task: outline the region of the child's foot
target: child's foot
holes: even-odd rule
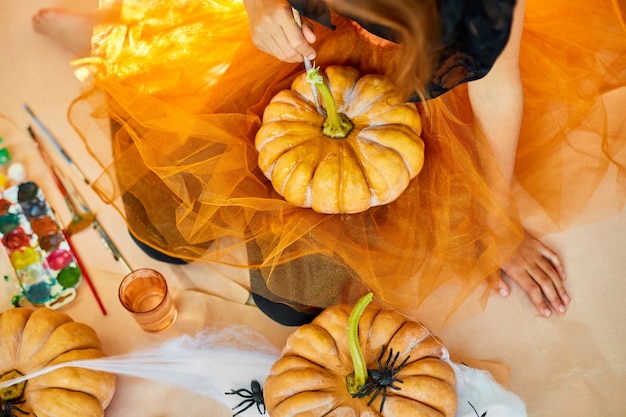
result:
[[[84,53],[89,50],[92,33],[95,22],[95,15],[91,13],[79,13],[65,9],[55,8],[46,8],[38,11],[32,18],[33,27],[35,31],[48,37],[64,48],[76,54]]]

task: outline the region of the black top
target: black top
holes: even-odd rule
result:
[[[430,97],[436,97],[463,83],[481,78],[487,74],[504,48],[509,38],[513,15],[515,0],[438,0],[441,32],[442,36],[439,45],[441,52],[439,64],[427,88]],[[328,7],[323,0],[289,0],[290,4],[304,16],[333,29]],[[398,41],[396,34],[391,29],[346,16],[358,22],[363,28],[376,35],[391,41]],[[414,95],[413,100],[418,101],[418,97]]]

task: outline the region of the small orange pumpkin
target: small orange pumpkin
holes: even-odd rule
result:
[[[86,324],[75,322],[66,314],[46,308],[35,309],[15,308],[0,314],[0,380],[5,381],[37,371],[47,366],[77,360],[99,358],[105,356],[101,349],[101,344],[94,330]],[[103,417],[105,408],[111,401],[115,388],[115,376],[108,373],[73,367],[64,367],[30,379],[24,383],[10,386],[0,391],[0,398],[4,410],[14,406],[34,417]],[[12,415],[23,415],[19,411],[14,410]]]
[[[330,66],[325,71],[329,84],[318,83],[328,114],[328,119],[319,114],[314,103],[311,86],[306,73],[297,77],[289,90],[280,91],[265,109],[263,116],[263,124],[256,136],[255,144],[259,154],[258,163],[265,176],[271,180],[275,190],[289,202],[300,207],[310,207],[321,213],[359,213],[373,206],[390,203],[398,197],[422,168],[424,160],[424,144],[420,136],[422,129],[421,117],[414,104],[403,101],[391,81],[383,75],[366,74],[362,77],[354,67]],[[338,123],[338,114],[343,122],[347,117],[352,126],[345,137],[329,137],[328,132],[334,131],[332,125]]]
[[[273,417],[372,416],[399,417],[451,417],[455,415],[458,399],[455,389],[456,379],[455,372],[448,363],[443,360],[445,349],[441,342],[420,324],[390,310],[367,307],[356,325],[349,306],[339,305],[327,309],[310,324],[302,326],[289,337],[280,358],[272,367],[264,387],[264,397],[268,412]],[[355,364],[347,329],[358,325],[358,344],[362,350],[362,359],[368,371],[366,386],[355,386]],[[397,370],[391,374],[393,382],[383,393],[383,388],[375,395],[377,380],[386,368]]]

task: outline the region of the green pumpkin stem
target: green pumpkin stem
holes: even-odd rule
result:
[[[23,395],[26,383],[26,380],[18,383],[14,384],[0,390],[0,400],[4,402],[21,398]],[[0,383],[2,383],[25,376],[17,370],[12,370],[0,376]]]
[[[359,321],[364,311],[371,301],[373,297],[373,293],[368,293],[356,303],[349,317],[347,332],[348,332],[347,341],[350,354],[353,362],[354,374],[350,375],[346,378],[347,386],[349,393],[353,395],[357,394],[362,387],[366,383],[368,375],[366,363],[360,345],[359,340],[358,329]]]
[[[306,80],[317,88],[317,90],[323,98],[326,109],[327,116],[324,122],[322,132],[325,136],[336,139],[346,138],[354,126],[347,117],[337,111],[336,103],[328,86],[324,81],[322,76],[319,72],[319,67],[314,67],[307,72]]]

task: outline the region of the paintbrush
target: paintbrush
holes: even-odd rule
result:
[[[86,176],[74,162],[67,153],[54,136],[47,128],[37,117],[27,104],[23,104],[24,108],[41,129],[50,141],[68,164],[78,175],[86,184],[90,184],[90,183]]]
[[[103,315],[107,315],[107,312],[96,290],[84,265],[71,241],[70,237],[66,230],[63,231],[64,236],[69,247],[72,251],[74,255],[76,262],[78,265],[83,277],[87,283],[103,314]]]
[[[111,253],[115,260],[123,264],[130,273],[133,270],[99,222],[96,218],[93,223],[94,228],[99,232],[102,240]],[[65,178],[67,187],[71,196],[80,204],[84,212],[88,213],[92,213],[89,207],[69,178]]]
[[[90,225],[95,220],[95,216],[89,212],[84,215],[79,215],[77,210],[62,182],[60,177],[51,161],[39,142],[38,138],[30,126],[28,126],[29,133],[35,144],[41,156],[52,175],[56,185],[63,196],[68,208],[73,215],[73,219],[68,228],[64,228],[62,232],[69,247],[73,253],[76,261],[81,271],[83,278],[87,283],[103,314],[106,316],[107,312],[84,265],[71,241],[71,235],[76,232],[84,229]],[[74,231],[70,231],[73,226]]]
[[[36,145],[41,155],[52,174],[56,184],[73,216],[73,220],[67,228],[68,235],[71,235],[91,224],[98,231],[105,246],[110,252],[116,261],[122,263],[129,273],[132,269],[110,237],[101,225],[94,214],[86,203],[69,178],[62,175],[56,168],[39,142],[38,137],[29,125],[28,130]],[[81,205],[83,212],[77,216],[78,210],[73,198]]]
[[[57,187],[61,193],[72,217],[72,219],[66,229],[66,233],[70,236],[87,228],[95,221],[95,215],[92,213],[80,213],[70,196],[54,165],[43,148],[37,136],[34,132],[31,126],[28,126],[28,131],[46,165],[51,173]]]

